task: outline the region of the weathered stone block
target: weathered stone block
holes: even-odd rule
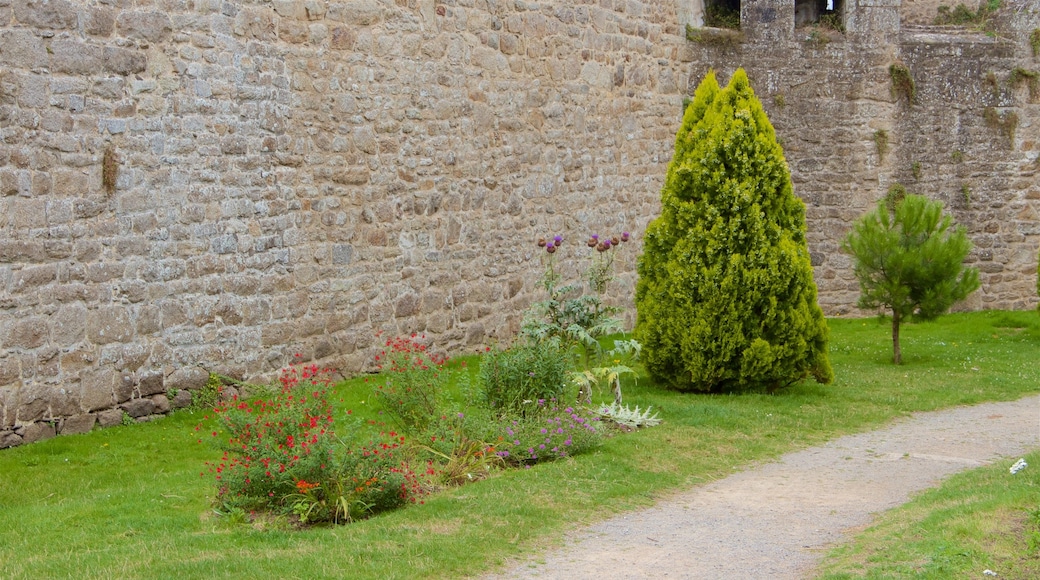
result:
[[[0,431],[0,449],[3,449],[20,445],[23,443],[22,437],[16,434],[12,431]]]
[[[21,0],[14,2],[14,14],[19,23],[26,26],[48,29],[70,29],[75,27],[77,22],[77,13],[75,7],[67,0]]]
[[[123,410],[116,408],[118,409],[109,409],[97,412],[96,414],[98,425],[103,428],[113,427],[122,424]]]
[[[97,417],[93,414],[81,414],[65,418],[60,424],[60,434],[64,435],[88,433],[92,430],[96,422]]]
[[[6,348],[34,349],[44,344],[48,338],[46,318],[31,316],[26,318],[19,319],[4,323],[0,323],[0,329],[4,330],[1,335],[0,345]]]
[[[178,390],[170,402],[171,408],[176,409],[185,408],[191,405],[192,399],[191,391],[185,390]]]
[[[139,39],[154,43],[163,41],[169,36],[172,30],[172,25],[169,17],[164,12],[122,11],[116,19],[116,26],[118,33],[126,37]]]
[[[165,378],[161,372],[155,371],[144,373],[139,377],[138,391],[142,397],[163,393],[166,391],[165,382]]]
[[[154,413],[163,414],[168,413],[171,409],[171,402],[166,395],[162,394],[154,396],[150,399],[154,405]]]
[[[86,75],[97,74],[101,72],[103,60],[103,55],[100,47],[72,40],[55,40],[50,47],[51,53],[51,72],[79,75]]]
[[[114,32],[115,20],[112,10],[102,7],[89,7],[82,13],[81,20],[84,32],[89,35],[95,36],[108,37]]]
[[[345,2],[329,3],[326,19],[357,26],[369,26],[380,22],[383,17],[382,6],[375,0],[353,0]]]
[[[116,47],[106,46],[103,51],[103,67],[105,71],[121,75],[129,75],[142,72],[147,68],[147,58],[145,54],[140,52]]]
[[[166,389],[187,390],[199,390],[205,387],[209,379],[209,372],[202,368],[198,367],[181,367],[166,377],[165,382]]]
[[[31,443],[51,438],[57,434],[53,423],[45,422],[37,422],[23,428],[21,435],[24,443]]]
[[[120,408],[132,417],[137,418],[152,414],[155,409],[155,403],[150,399],[133,399],[120,405]]]
[[[117,306],[105,306],[93,311],[88,312],[86,326],[87,337],[91,342],[102,345],[114,342],[127,342],[132,338],[134,330],[131,315],[125,307]]]
[[[47,51],[43,42],[29,30],[18,29],[0,32],[0,57],[7,66],[31,70],[46,66],[49,60]]]
[[[88,412],[111,407],[115,404],[114,390],[121,380],[121,373],[109,367],[99,369],[82,371],[80,375],[81,388],[80,393],[80,400],[82,408]]]

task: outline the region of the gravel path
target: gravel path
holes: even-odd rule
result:
[[[494,578],[698,578],[758,578],[779,579],[808,577],[827,548],[846,540],[851,529],[868,524],[877,513],[905,503],[916,492],[932,487],[949,475],[1040,447],[1040,395],[1017,400],[918,414],[878,431],[843,437],[824,445],[784,455],[778,460],[684,492],[645,510],[621,515],[574,534],[564,547],[547,553],[536,563],[521,563]]]

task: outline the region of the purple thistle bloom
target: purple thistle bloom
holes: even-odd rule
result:
[[[557,235],[553,237],[554,242],[558,245],[563,240],[562,236],[558,235]]]
[[[594,234],[590,237],[593,239],[598,240],[599,238],[598,234]]]

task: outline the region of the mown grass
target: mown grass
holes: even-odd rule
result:
[[[873,428],[909,413],[993,400],[1010,400],[1040,391],[1040,370],[1034,362],[1040,338],[1040,323],[1035,312],[984,312],[950,315],[930,323],[906,326],[903,335],[904,365],[892,366],[888,323],[876,320],[831,320],[831,351],[837,379],[833,385],[799,384],[778,394],[690,395],[655,388],[645,376],[625,385],[626,403],[653,406],[666,421],[660,426],[611,438],[595,452],[571,459],[497,474],[490,479],[429,496],[426,503],[345,526],[292,531],[276,522],[243,522],[213,513],[211,479],[200,476],[204,462],[219,456],[211,446],[197,443],[199,416],[182,412],[157,422],[64,437],[0,452],[0,559],[3,577],[151,578],[282,577],[375,578],[457,577],[475,575],[558,544],[566,531],[624,510],[641,507],[678,490],[725,476],[750,464],[848,433]],[[338,412],[374,413],[370,377],[348,381],[337,387]]]
[[[985,578],[984,570],[995,572],[999,578],[1028,579],[1040,578],[1040,450],[1024,457],[1030,466],[1013,475],[1008,470],[1015,458],[951,477],[940,487],[920,494],[907,504],[884,514],[869,528],[848,544],[832,551],[819,568],[820,577],[832,580],[855,578]]]

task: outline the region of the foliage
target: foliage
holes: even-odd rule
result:
[[[989,27],[992,15],[999,9],[1001,4],[1000,0],[987,0],[978,6],[977,10],[973,11],[964,4],[960,3],[952,9],[948,6],[942,5],[937,8],[937,15],[933,22],[936,25],[948,25],[967,26],[986,31]]]
[[[562,399],[567,382],[567,372],[569,368],[568,356],[556,337],[537,343],[520,343],[503,350],[492,349],[483,356],[480,368],[480,382],[484,403],[490,410],[502,414],[525,416],[539,400]]]
[[[206,383],[203,388],[192,392],[191,402],[189,408],[194,412],[206,412],[214,408],[220,400],[224,387],[224,383],[220,375],[214,373],[210,373]]]
[[[883,200],[875,210],[861,217],[843,242],[842,249],[853,256],[855,273],[859,281],[861,293],[858,303],[861,308],[870,309],[881,307],[891,310],[894,363],[901,364],[902,360],[899,339],[899,324],[905,320],[936,318],[979,287],[978,272],[973,268],[965,268],[962,263],[972,247],[963,227],[954,227],[952,218],[944,214],[941,202],[930,200],[923,196],[910,194],[891,207]]]
[[[568,457],[585,452],[597,446],[603,441],[596,427],[599,417],[587,417],[573,407],[563,407],[555,400],[540,400],[535,402],[533,409],[524,415],[502,424],[498,455],[506,462],[516,465],[526,465]]]
[[[486,478],[504,465],[494,446],[485,443],[483,439],[496,437],[495,429],[496,425],[490,418],[484,417],[479,413],[466,414],[459,412],[452,415],[446,415],[436,418],[421,439],[424,443],[419,447],[422,453],[433,459],[429,463],[437,463],[433,475],[438,483],[449,486],[456,486]]]
[[[662,421],[658,417],[658,413],[651,414],[652,406],[648,406],[643,412],[638,405],[633,409],[616,402],[608,406],[602,406],[597,410],[600,417],[621,425],[632,428],[646,427],[659,425]]]
[[[438,393],[447,379],[447,374],[444,368],[446,357],[429,353],[427,345],[420,342],[424,337],[413,334],[409,337],[397,337],[386,340],[384,349],[376,358],[378,368],[383,371],[385,383],[374,388],[374,396],[400,428],[413,433],[426,429],[433,418],[439,415],[437,400]]]
[[[689,41],[708,46],[712,46],[720,48],[730,48],[735,47],[744,42],[745,38],[743,34],[739,29],[727,28],[695,28],[688,24],[686,27],[686,37]]]
[[[1030,46],[1031,48],[1033,57],[1040,56],[1040,27],[1032,31],[1029,37]]]
[[[620,309],[604,304],[603,296],[613,275],[613,262],[615,253],[620,246],[628,241],[630,236],[627,231],[618,236],[600,239],[599,235],[593,234],[586,243],[592,253],[590,264],[583,273],[584,284],[574,283],[562,285],[562,276],[558,270],[558,258],[555,254],[563,244],[563,237],[558,235],[547,241],[543,238],[537,243],[545,249],[544,260],[546,265],[541,284],[549,297],[545,300],[536,302],[525,315],[521,333],[524,338],[539,343],[556,340],[564,351],[568,352],[575,346],[579,346],[583,353],[586,367],[599,355],[601,348],[598,339],[605,335],[622,331],[621,321],[614,316]]]
[[[696,90],[694,101],[686,111],[662,192],[662,213],[648,227],[638,265],[636,338],[643,344],[642,359],[651,376],[659,383],[682,390],[707,391],[758,386],[783,387],[811,375],[824,384],[833,378],[827,355],[827,324],[818,305],[806,239],[804,204],[793,193],[789,172],[774,131],[741,68],[723,91],[711,72]]]
[[[1031,102],[1035,102],[1040,96],[1040,75],[1037,71],[1026,69],[1022,67],[1016,67],[1011,72],[1008,79],[1008,84],[1015,88],[1024,82],[1028,86],[1029,97]]]
[[[704,9],[704,26],[717,28],[738,29],[741,27],[741,17],[739,3],[735,7],[719,2],[707,3]]]
[[[893,95],[906,97],[908,104],[915,104],[917,96],[916,84],[910,70],[905,64],[897,62],[889,65],[889,73],[892,84]]]
[[[628,375],[637,375],[631,366],[638,357],[642,345],[637,340],[615,340],[613,349],[606,353],[606,359],[613,362],[604,366],[590,367],[569,373],[571,383],[578,387],[578,402],[592,403],[592,392],[601,385],[609,385],[614,395],[615,403],[620,404],[622,400],[621,376]]]
[[[831,319],[830,353],[839,378],[825,388],[806,381],[774,395],[757,392],[695,397],[660,388],[647,378],[626,389],[627,402],[660,411],[668,419],[658,427],[603,439],[601,446],[570,460],[540,464],[532,468],[498,472],[480,483],[423,496],[426,504],[335,528],[286,533],[294,517],[267,517],[245,511],[234,517],[214,517],[210,504],[213,478],[199,478],[199,464],[214,457],[212,447],[196,444],[193,428],[199,417],[182,410],[156,421],[56,438],[0,451],[0,561],[6,578],[251,577],[317,578],[348,575],[355,579],[467,577],[490,573],[506,561],[523,558],[588,521],[649,505],[652,501],[796,450],[883,425],[912,412],[1017,398],[1036,393],[1040,372],[1035,360],[1040,343],[1040,317],[1032,310],[955,313],[905,328],[907,352],[903,366],[886,365],[888,326],[875,319]],[[348,408],[364,418],[379,418],[370,402],[372,376],[360,376],[337,385],[329,397],[338,424]],[[957,479],[950,486],[970,499],[979,491],[973,480]],[[998,525],[990,536],[1023,541],[1013,526]],[[1026,456],[1031,466],[1014,478],[1040,476],[1040,456]],[[1017,506],[994,504],[997,514],[1022,515]],[[1036,507],[1036,488],[1028,488],[1021,507]],[[892,561],[888,547],[880,548],[876,566]],[[907,562],[925,562],[927,551],[908,554]],[[1003,477],[1012,459],[992,466]],[[901,525],[888,529],[913,531],[917,526]],[[454,381],[445,395],[459,396]],[[922,513],[942,512],[934,505]],[[935,530],[952,529],[939,522]]]
[[[328,397],[331,370],[310,366],[284,368],[280,377],[281,391],[269,399],[241,400],[236,396],[213,409],[221,429],[212,431],[211,436],[224,451],[221,461],[206,464],[217,485],[216,501],[221,510],[264,510],[282,514],[295,513],[303,523],[319,521],[347,522],[415,500],[423,491],[415,474],[398,455],[405,438],[394,433],[382,433],[365,444],[352,446],[336,438],[333,429],[333,412]],[[226,443],[221,437],[221,430],[227,435]]]
[[[889,144],[887,131],[883,129],[876,129],[873,135],[873,139],[875,143],[876,150],[878,154],[879,162],[883,162],[888,149],[888,144]]]
[[[1001,113],[994,107],[986,107],[983,111],[983,117],[987,126],[991,128],[999,130],[1010,142],[1013,148],[1015,135],[1019,120],[1017,113],[1012,110]]]

